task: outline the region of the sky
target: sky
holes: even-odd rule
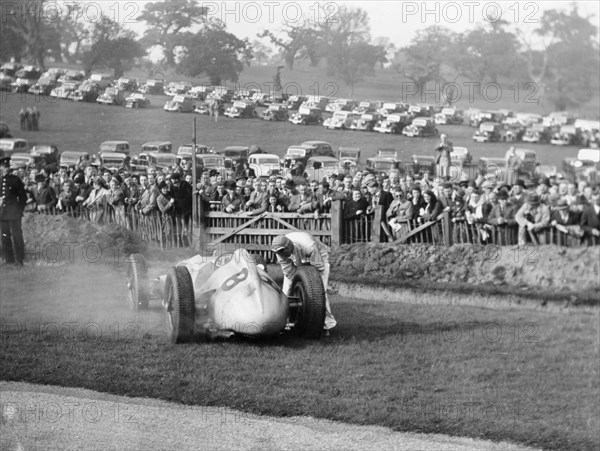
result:
[[[496,1],[399,1],[310,1],[208,1],[198,0],[199,4],[208,7],[210,17],[219,18],[227,24],[227,29],[239,38],[247,38],[251,41],[257,39],[257,34],[266,29],[276,32],[281,29],[285,21],[300,24],[303,19],[319,22],[336,19],[336,13],[341,5],[364,9],[369,14],[372,38],[387,37],[398,48],[408,45],[418,31],[432,25],[445,26],[456,32],[461,32],[500,18],[509,22],[513,30],[519,29],[529,35],[536,27],[544,11],[548,9],[569,10],[572,3],[576,4],[581,15],[590,17],[591,22],[599,29],[600,2],[594,1]],[[144,8],[146,1],[112,0],[105,0],[98,2],[83,0],[81,4],[86,6],[86,13],[91,18],[98,15],[98,11],[134,30],[141,35],[144,29],[144,24],[134,20]],[[262,42],[269,44],[268,38],[263,38]]]

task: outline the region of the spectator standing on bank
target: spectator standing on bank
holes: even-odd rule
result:
[[[26,131],[27,129],[27,111],[25,108],[21,108],[18,115],[20,120],[20,128],[22,131]]]
[[[10,165],[10,157],[2,157],[0,161],[0,224],[2,251],[2,258],[7,263],[14,263],[18,266],[22,266],[24,261],[25,253],[25,248],[22,231],[22,219],[27,199],[24,185],[20,178],[13,174]]]
[[[26,115],[27,121],[27,129],[28,131],[32,131],[33,129],[33,111],[31,107],[28,107],[26,111],[27,113],[27,117]]]
[[[453,149],[453,145],[447,138],[447,134],[440,134],[440,143],[436,149],[435,149],[438,154],[436,160],[436,164],[437,176],[441,181],[445,181],[449,180],[450,176],[450,169],[451,157],[450,155]]]
[[[32,123],[32,130],[35,131],[39,131],[39,119],[41,115],[41,114],[38,109],[34,106],[31,113]]]

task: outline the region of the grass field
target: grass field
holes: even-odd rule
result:
[[[126,309],[125,271],[118,263],[56,267],[30,266],[20,271],[8,266],[0,266],[2,326],[0,345],[0,379],[86,388],[129,396],[150,397],[190,404],[233,407],[248,412],[281,416],[307,415],[361,424],[375,424],[405,431],[432,432],[517,442],[549,449],[597,449],[600,444],[598,416],[599,372],[598,315],[587,313],[555,314],[530,311],[503,311],[455,306],[420,306],[332,296],[332,309],[340,325],[334,335],[316,342],[285,337],[256,341],[241,340],[168,346],[160,308],[136,314]]]
[[[132,110],[120,107],[42,98],[27,94],[14,94],[2,92],[0,100],[1,109],[0,118],[8,123],[15,137],[24,137],[32,143],[55,143],[60,150],[80,150],[96,153],[101,141],[113,139],[127,139],[136,154],[144,142],[155,140],[169,140],[175,147],[191,142],[193,134],[193,117],[197,117],[197,142],[218,149],[231,145],[258,145],[268,152],[283,155],[288,146],[308,140],[317,139],[329,141],[336,150],[339,146],[357,146],[363,150],[362,161],[376,154],[379,148],[397,148],[401,161],[409,161],[412,154],[433,155],[437,142],[437,138],[409,138],[399,135],[385,135],[378,133],[327,130],[319,126],[296,126],[286,122],[273,123],[256,119],[230,119],[222,116],[217,123],[211,122],[207,116],[182,113],[167,113],[161,109],[167,97],[163,96],[150,96],[153,105],[148,109]],[[476,143],[472,141],[473,128],[466,126],[438,126],[440,131],[448,134],[455,146],[468,146],[475,162],[481,157],[503,157],[509,145],[505,143]],[[536,150],[541,163],[558,166],[559,171],[563,158],[576,157],[578,148],[546,145],[520,145]],[[18,122],[18,112],[20,108],[35,105],[41,112],[41,132],[20,132]],[[499,108],[499,104],[491,106],[481,102],[472,105],[487,108]]]

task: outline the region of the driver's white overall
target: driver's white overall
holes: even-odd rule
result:
[[[329,301],[327,293],[330,268],[328,247],[316,239],[306,232],[292,232],[285,235],[293,244],[294,248],[290,257],[283,257],[277,253],[277,259],[283,271],[284,277],[282,290],[288,297],[291,293],[291,288],[292,278],[296,271],[296,267],[302,264],[309,263],[316,268],[320,273],[325,291],[326,307],[326,314],[324,327],[325,331],[333,328],[338,324],[331,312]]]

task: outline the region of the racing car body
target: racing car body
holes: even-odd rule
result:
[[[292,281],[292,294],[288,298],[267,271],[266,265],[260,256],[254,256],[244,249],[239,249],[213,257],[195,256],[180,262],[166,273],[152,280],[148,276],[148,265],[141,254],[132,254],[129,258],[128,285],[130,306],[135,310],[147,308],[151,298],[161,298],[166,314],[168,334],[173,344],[191,340],[197,332],[211,338],[239,335],[252,337],[277,335],[288,329],[295,330],[305,337],[317,338],[322,333],[325,315],[325,295],[322,282],[317,270],[311,266],[300,266]]]

